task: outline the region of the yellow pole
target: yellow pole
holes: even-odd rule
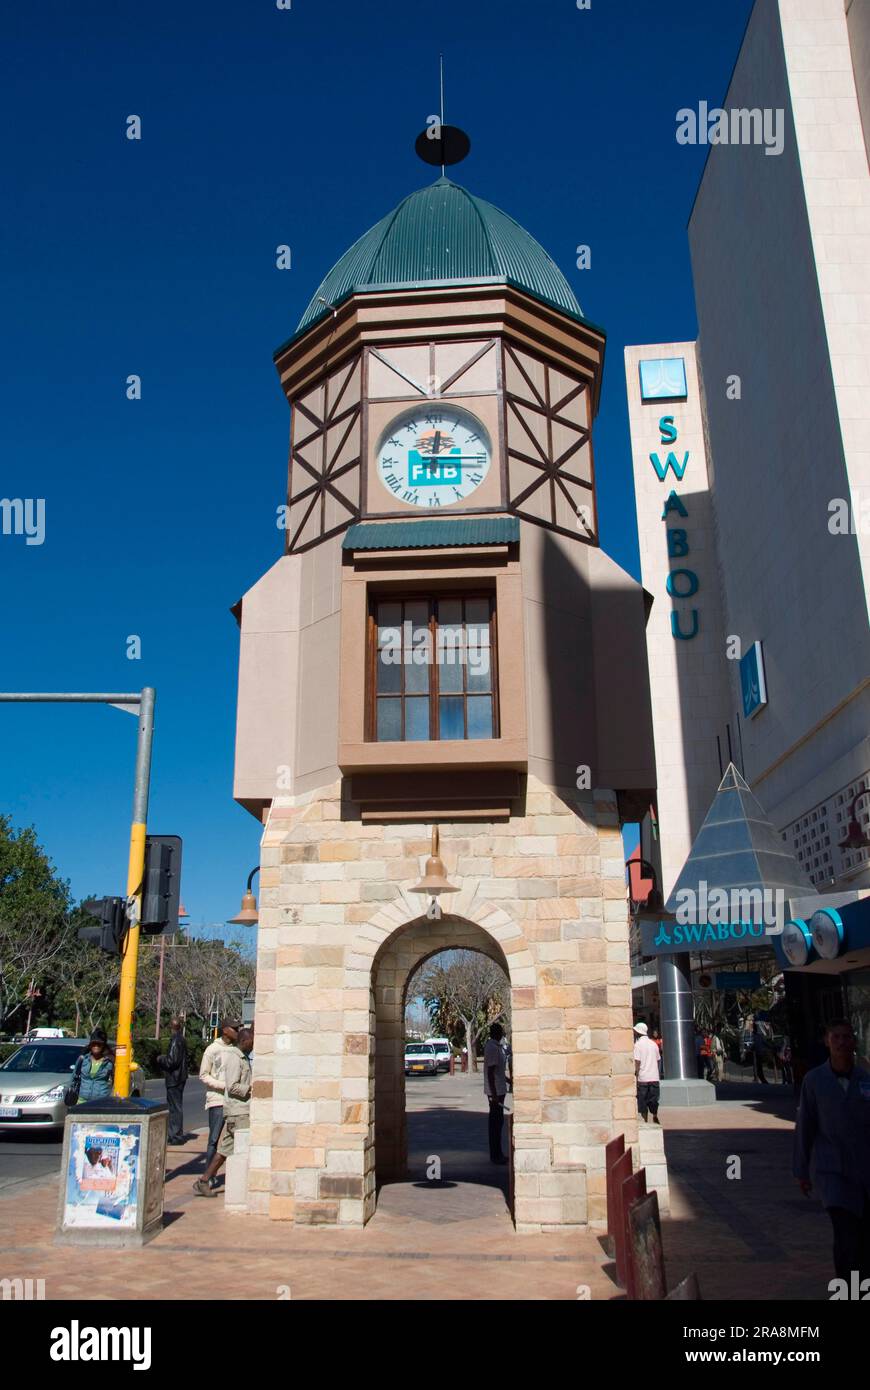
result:
[[[129,1098],[132,1055],[132,1021],[135,1005],[143,881],[145,865],[146,835],[155,693],[153,689],[145,687],[141,693],[133,815],[130,839],[127,886],[128,902],[127,912],[129,925],[125,939],[120,981],[114,1087],[115,1095],[120,1098]]]
[[[128,900],[128,913],[131,923],[126,934],[120,982],[114,1088],[116,1097],[129,1098],[132,1052],[132,1021],[135,1005],[140,930],[141,894],[145,863],[146,825],[142,822],[134,822],[131,827],[127,886]]]

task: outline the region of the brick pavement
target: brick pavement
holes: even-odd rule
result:
[[[194,1197],[190,1185],[202,1166],[203,1135],[168,1155],[165,1230],[142,1251],[116,1252],[52,1245],[56,1179],[0,1201],[0,1276],[46,1278],[46,1298],[275,1299],[281,1293],[296,1299],[473,1300],[488,1299],[575,1300],[578,1285],[588,1285],[594,1300],[621,1298],[595,1235],[516,1235],[500,1187],[489,1185],[493,1172],[478,1157],[486,1125],[475,1077],[457,1086],[444,1078],[411,1092],[409,1127],[412,1144],[410,1181],[384,1187],[376,1216],[363,1230],[305,1229],[256,1217],[225,1215],[221,1198],[210,1202]],[[830,1271],[828,1221],[815,1202],[806,1202],[792,1182],[788,1166],[794,1106],[789,1095],[772,1092],[697,1110],[663,1112],[665,1139],[672,1175],[672,1215],[663,1222],[669,1285],[695,1270],[706,1299],[825,1298]],[[425,1181],[425,1163],[434,1152],[442,1158],[442,1185]],[[728,1179],[725,1166],[734,1157],[741,1159],[741,1178]]]
[[[780,1086],[720,1085],[720,1100],[715,1106],[686,1110],[666,1110],[662,1114],[671,1182],[671,1217],[662,1225],[670,1286],[692,1271],[698,1274],[704,1299],[828,1299],[827,1283],[832,1278],[830,1222],[816,1200],[804,1198],[791,1175],[791,1148],[796,1104],[790,1089]]]

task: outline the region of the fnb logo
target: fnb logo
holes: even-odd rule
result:
[[[444,458],[429,458],[412,451],[409,455],[408,473],[410,485],[420,484],[429,485],[443,485],[460,483],[462,474],[462,461],[450,461],[449,456]]]

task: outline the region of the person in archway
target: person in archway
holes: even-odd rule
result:
[[[489,1146],[491,1163],[504,1164],[508,1161],[502,1152],[502,1133],[504,1118],[504,1104],[507,1091],[506,1056],[503,1045],[504,1031],[500,1024],[494,1022],[490,1029],[490,1035],[484,1049],[484,1086],[489,1105]]]

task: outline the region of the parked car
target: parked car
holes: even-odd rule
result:
[[[40,1039],[23,1043],[0,1067],[0,1133],[23,1129],[45,1130],[63,1127],[67,1111],[63,1098],[64,1090],[71,1085],[76,1062],[88,1046],[88,1039]],[[131,1095],[141,1095],[144,1083],[141,1068],[134,1062],[131,1074]]]
[[[451,1048],[448,1038],[428,1038],[425,1043],[434,1047],[439,1070],[447,1072],[450,1068]]]
[[[404,1064],[405,1076],[416,1074],[437,1075],[439,1069],[437,1056],[434,1047],[428,1043],[408,1043],[405,1047]]]

